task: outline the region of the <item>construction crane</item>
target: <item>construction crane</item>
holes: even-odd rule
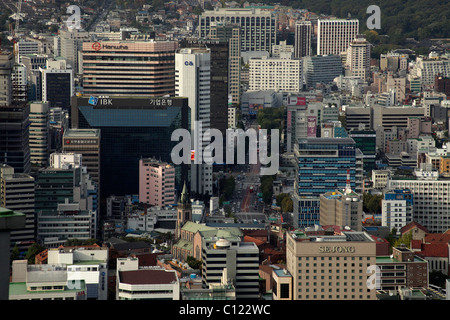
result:
[[[12,33],[12,34],[8,39],[13,42],[13,47],[14,55],[16,59],[16,63],[18,60],[18,54],[17,45],[16,45],[19,29],[20,22],[21,18],[21,12],[22,0],[19,0],[17,6],[17,11],[16,11],[14,19],[15,19],[15,25],[14,29],[11,29]]]

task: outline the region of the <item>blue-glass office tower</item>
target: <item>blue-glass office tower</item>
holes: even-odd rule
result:
[[[101,150],[100,161],[100,171],[101,199],[105,200],[110,195],[120,196],[139,193],[139,158],[156,158],[162,161],[171,162],[171,151],[178,141],[171,141],[172,132],[179,128],[188,129],[189,111],[187,98],[177,97],[121,97],[77,96],[72,98],[71,115],[72,128],[78,128],[82,129],[93,128],[101,130],[100,146]],[[188,178],[187,165],[176,166],[176,181],[179,185]]]
[[[355,190],[357,186],[357,180],[361,171],[358,167],[363,165],[358,162],[357,154],[361,152],[356,147],[354,140],[350,138],[308,138],[300,139],[294,146],[294,151],[297,163],[296,188],[294,198],[294,214],[298,215],[297,219],[294,218],[294,224],[298,227],[312,226],[320,222],[319,196],[324,193],[346,188],[348,182],[352,190]]]

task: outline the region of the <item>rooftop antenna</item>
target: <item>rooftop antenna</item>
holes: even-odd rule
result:
[[[350,177],[350,171],[351,170],[347,169],[347,173],[346,188],[346,193],[351,193]]]

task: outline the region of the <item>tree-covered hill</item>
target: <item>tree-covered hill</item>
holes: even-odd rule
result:
[[[342,0],[296,0],[292,1],[286,0],[278,1],[260,0],[261,3],[272,4],[278,3],[298,9],[306,9],[317,14],[333,15],[337,17],[344,18],[349,16],[360,19],[361,33],[367,30],[366,24],[367,18],[371,15],[366,13],[367,8],[371,5],[376,5],[380,7],[381,13],[381,29],[376,31],[380,34],[389,35],[391,43],[396,43],[400,44],[406,38],[412,37],[418,40],[433,38],[450,38],[450,24],[448,20],[450,16],[450,0]]]

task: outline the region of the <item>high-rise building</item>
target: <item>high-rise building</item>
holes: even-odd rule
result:
[[[100,175],[101,198],[105,199],[111,195],[121,196],[139,193],[139,159],[153,157],[166,162],[171,162],[171,150],[179,143],[171,140],[172,133],[177,129],[188,129],[189,110],[187,98],[171,97],[149,97],[145,96],[133,97],[98,98],[86,96],[77,96],[73,98],[71,117],[72,129],[101,129],[100,144],[101,151],[100,158],[101,177]],[[188,181],[187,165],[176,165],[176,183],[179,188],[184,181]]]
[[[30,173],[31,166],[30,161],[29,134],[30,127],[29,129],[30,122],[29,118],[30,106],[26,103],[4,106],[0,106],[0,162],[5,163],[13,167],[17,173]]]
[[[35,208],[37,219],[37,238],[39,242],[44,244],[49,247],[57,247],[65,243],[65,241],[71,238],[85,239],[96,238],[98,229],[98,193],[97,186],[92,180],[87,172],[86,167],[82,167],[82,157],[80,154],[68,153],[54,153],[50,155],[50,167],[39,169],[36,182],[37,184],[35,196]],[[68,228],[68,225],[78,222],[78,228]],[[60,219],[62,214],[65,219]]]
[[[376,288],[369,288],[367,284],[370,275],[367,271],[369,266],[374,266],[376,262],[376,242],[367,232],[343,231],[335,235],[310,234],[300,229],[286,233],[286,268],[293,278],[293,300],[376,300]]]
[[[21,63],[21,57],[22,55],[33,54],[38,54],[39,52],[39,42],[34,40],[26,39],[19,39],[19,41],[18,41],[14,44],[16,53],[18,59],[17,63]]]
[[[246,9],[244,8],[220,8],[215,10],[205,11],[199,16],[199,38],[205,38],[210,34],[213,23],[218,22],[228,22],[232,24],[237,24],[240,26],[241,38],[241,52],[252,51],[263,51],[272,52],[271,47],[277,43],[277,19],[274,13],[257,8]]]
[[[212,40],[227,41],[229,50],[228,57],[228,95],[231,95],[231,104],[239,104],[241,93],[240,82],[241,60],[241,33],[239,24],[224,23],[220,22],[211,23],[211,29],[208,38]]]
[[[286,92],[294,92],[296,93],[302,90],[303,86],[303,67],[301,59],[284,58],[269,58],[264,57],[260,58],[253,58],[249,59],[249,90],[255,91],[260,90],[272,90]]]
[[[295,32],[294,55],[295,58],[300,58],[308,56],[311,56],[311,52],[312,46],[311,42],[313,30],[312,21],[297,21],[295,25]]]
[[[413,211],[414,197],[412,193],[407,189],[400,190],[399,188],[394,190],[389,190],[384,193],[384,198],[381,203],[382,219],[382,225],[389,227],[389,230],[396,229],[398,234],[400,234],[400,229],[408,224],[413,221]]]
[[[0,207],[6,208],[12,210],[23,213],[26,217],[24,228],[17,230],[12,230],[10,234],[11,246],[12,247],[16,246],[22,251],[26,250],[35,240],[35,179],[30,175],[22,173],[15,173],[13,168],[5,164],[0,165]]]
[[[15,64],[13,69],[12,80],[12,86],[13,102],[23,103],[28,101],[28,91],[27,78],[26,67],[22,64]]]
[[[319,55],[317,56],[308,56],[303,59],[303,66],[305,82],[307,86],[314,88],[318,83],[325,84],[331,84],[335,78],[343,74],[343,69],[342,60],[339,55],[329,55],[323,56]]]
[[[66,110],[70,109],[71,98],[74,94],[74,81],[73,70],[64,67],[60,69],[53,67],[47,62],[47,69],[40,68],[41,74],[42,96],[42,101],[48,101],[51,108],[52,107],[60,107]]]
[[[74,29],[60,29],[58,36],[54,37],[55,43],[54,48],[55,56],[60,56],[66,59],[68,64],[70,65],[74,73],[74,74],[81,73],[81,68],[80,53],[83,48],[83,42],[90,41],[90,34],[84,30]]]
[[[185,40],[180,43],[180,48],[197,48],[204,49],[209,48],[211,56],[211,70],[210,77],[211,84],[210,88],[211,96],[210,100],[215,102],[210,105],[210,127],[212,128],[221,130],[222,134],[225,135],[227,127],[228,92],[228,88],[229,82],[228,78],[229,70],[229,43],[225,40],[205,40]]]
[[[175,204],[175,168],[172,164],[154,159],[145,158],[139,160],[139,201],[150,205],[162,207]]]
[[[0,81],[2,84],[0,87],[0,106],[9,106],[12,101],[12,78],[14,63],[14,57],[11,53],[4,51],[0,51]]]
[[[102,95],[151,96],[173,96],[175,91],[175,52],[179,43],[175,41],[137,41],[127,40],[125,41],[114,41],[84,42],[82,51],[83,69],[83,93],[87,95]]]
[[[101,134],[100,129],[68,129],[63,132],[62,153],[74,153],[82,155],[82,163],[86,168],[88,173],[92,179],[98,186],[100,193],[100,180],[101,170],[100,166],[101,152],[100,144],[101,138]]]
[[[356,148],[354,140],[350,138],[308,138],[301,139],[294,146],[294,152],[297,163],[298,171],[296,178],[296,186],[293,200],[294,216],[295,214],[294,227],[308,227],[316,224],[320,224],[320,195],[338,190],[349,188],[360,194],[362,190],[362,155],[359,149]]]
[[[50,144],[49,135],[49,106],[47,102],[31,102],[30,105],[30,131],[29,136],[30,156],[31,156],[30,160],[32,164],[41,167],[48,165]]]
[[[182,48],[176,51],[175,60],[175,95],[181,97],[187,97],[190,111],[190,123],[192,147],[195,159],[191,167],[191,179],[190,192],[213,195],[212,183],[213,185],[212,165],[203,162],[202,152],[209,143],[208,138],[205,134],[208,129],[213,129],[210,122],[211,110],[210,90],[211,86],[211,54],[209,49],[187,48]]]
[[[50,163],[48,167],[40,169],[37,174],[36,185],[35,208],[37,213],[42,210],[56,210],[59,203],[66,203],[66,199],[71,203],[80,203],[80,210],[87,210],[96,211],[98,207],[97,192],[97,187],[87,172],[86,168],[82,164],[82,158],[81,154],[67,153],[54,153],[50,155]],[[57,194],[54,190],[58,190]]]
[[[450,181],[446,179],[431,178],[427,178],[425,173],[424,177],[417,176],[412,180],[407,178],[403,179],[399,178],[391,178],[388,183],[388,188],[393,189],[409,189],[413,198],[413,213],[412,220],[417,222],[424,226],[432,233],[441,233],[446,231],[450,226],[450,222],[447,217],[450,213],[450,204],[449,199]]]
[[[210,284],[230,283],[236,288],[236,299],[250,299],[257,300],[259,297],[259,250],[255,243],[251,242],[242,242],[239,238],[233,239],[226,239],[214,237],[206,237],[202,239],[202,286],[207,289]]]
[[[348,227],[356,231],[362,231],[363,202],[359,195],[350,189],[348,190],[337,190],[333,192],[328,192],[320,196],[320,225],[336,225],[342,228]]]
[[[355,39],[359,32],[359,19],[318,19],[317,34],[317,55],[339,55],[346,52],[351,42]]]
[[[348,136],[354,140],[358,149],[360,149],[363,155],[363,168],[365,172],[369,172],[375,169],[376,151],[377,151],[376,142],[376,130],[348,130]]]
[[[347,51],[347,59],[346,64],[349,69],[349,76],[357,77],[365,81],[369,80],[370,76],[371,45],[365,38],[364,36],[358,36],[353,40],[351,41]]]

